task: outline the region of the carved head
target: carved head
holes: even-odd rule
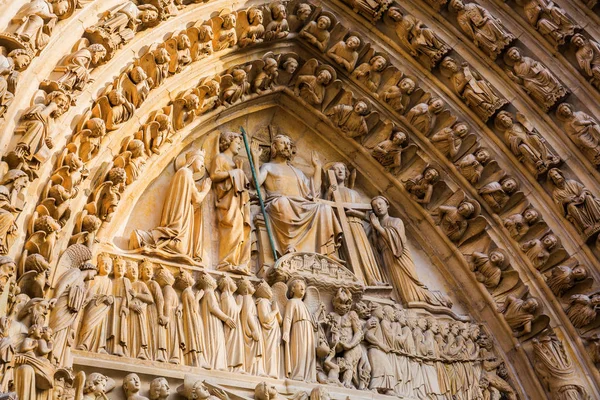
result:
[[[289,161],[293,158],[294,152],[294,146],[292,141],[290,137],[286,135],[280,134],[276,135],[272,142],[271,147],[271,159],[274,159],[278,157],[281,157]]]
[[[459,70],[459,66],[457,61],[451,57],[447,56],[442,61],[440,65],[441,69],[448,72],[452,74],[458,72]]]
[[[48,104],[53,103],[56,105],[56,110],[50,115],[54,118],[57,118],[64,114],[68,110],[70,106],[71,100],[69,96],[65,93],[60,91],[54,91],[48,94],[46,99]]]
[[[506,256],[504,252],[497,249],[490,252],[489,257],[490,263],[495,266],[501,269],[505,269],[507,265],[507,261]]]
[[[330,71],[326,69],[323,69],[317,73],[317,83],[318,83],[322,85],[327,85],[331,82],[332,78],[332,75]]]
[[[542,243],[544,247],[547,251],[551,251],[555,249],[558,246],[559,242],[558,238],[553,234],[548,234],[542,239]]]
[[[548,175],[552,181],[555,186],[560,187],[561,187],[565,185],[566,181],[562,172],[561,170],[557,168],[553,168],[548,171]]]
[[[428,325],[428,319],[422,316],[418,318],[417,319],[417,325],[422,331],[426,330]]]
[[[236,15],[232,13],[228,13],[230,14],[227,14],[222,17],[223,19],[222,27],[225,29],[231,29],[235,27],[236,23]]]
[[[317,27],[322,30],[328,30],[331,25],[331,20],[328,16],[322,15],[317,19]]]
[[[153,8],[149,8],[141,11],[140,16],[140,21],[141,19],[143,25],[147,27],[150,27],[155,25],[159,23],[160,22],[159,18],[159,14],[157,10],[157,9],[152,6],[151,7]]]
[[[2,286],[6,285],[10,278],[14,276],[16,272],[16,265],[11,257],[5,256],[0,256],[0,285]]]
[[[484,165],[490,160],[491,156],[489,152],[486,148],[479,148],[474,154],[475,158],[480,164]]]
[[[320,386],[313,388],[313,389],[310,394],[310,400],[330,400],[331,398],[330,394],[328,392],[325,387],[321,386]]]
[[[397,22],[398,22],[402,21],[403,17],[403,15],[400,9],[396,7],[391,7],[388,11],[388,16],[393,20]]]
[[[195,172],[202,172],[204,169],[205,151],[200,149],[196,149],[189,152],[185,155],[186,162],[186,166],[190,168]]]
[[[368,104],[364,101],[360,100],[354,105],[354,112],[355,112],[360,115],[363,116],[367,115],[369,110]]]
[[[475,212],[475,207],[472,203],[467,201],[464,201],[459,204],[458,209],[458,213],[465,218],[470,218]]]
[[[88,50],[92,54],[91,60],[92,65],[97,65],[102,62],[105,58],[107,54],[106,48],[103,45],[99,44],[93,44],[88,47]]]
[[[428,322],[429,330],[435,335],[439,334],[440,332],[440,325],[438,321],[434,318],[432,318],[428,320]]]
[[[45,234],[50,234],[56,232],[60,230],[61,226],[55,219],[48,215],[37,218],[34,223],[34,231],[36,232],[41,231],[47,233]]]
[[[50,309],[50,305],[49,301],[41,298],[34,298],[27,301],[23,306],[17,313],[17,320],[21,321],[26,318],[30,316],[30,324],[38,324],[42,327],[45,322]]]
[[[153,279],[154,277],[154,264],[150,261],[146,259],[144,259],[140,265],[140,267],[139,267],[142,280],[145,281],[149,281]]]
[[[273,20],[280,21],[284,20],[287,16],[286,7],[282,4],[274,2],[276,3],[270,3],[270,9],[272,17]]]
[[[479,338],[481,334],[481,328],[479,324],[473,323],[475,324],[470,324],[469,329],[470,337],[473,341],[477,341]]]
[[[138,280],[139,273],[139,269],[137,261],[131,260],[130,260],[126,262],[127,264],[127,270],[126,275],[128,279],[132,282],[134,282]]]
[[[39,274],[43,273],[48,277],[50,270],[50,265],[42,255],[38,254],[32,254],[27,256],[25,263],[24,272],[34,271]],[[8,256],[2,256],[0,259],[0,265],[4,265],[4,263],[9,261],[3,258]]]
[[[360,301],[355,304],[354,308],[358,315],[361,319],[365,320],[371,317],[371,308],[370,304],[362,301]]]
[[[300,3],[302,4],[299,4],[297,9],[296,12],[296,16],[300,22],[303,22],[307,20],[312,12],[312,10],[309,4],[305,3]]]
[[[573,275],[576,281],[580,281],[588,277],[588,272],[584,266],[579,265],[572,269],[572,271]]]
[[[331,166],[331,170],[333,170],[337,180],[338,185],[339,184],[345,184],[347,180],[349,177],[349,175],[347,167],[344,163],[340,162],[336,162]]]
[[[432,113],[436,114],[440,113],[443,109],[444,107],[444,103],[442,99],[440,98],[434,97],[429,100],[428,105],[429,105],[429,109]]]
[[[386,319],[388,321],[395,321],[396,317],[395,309],[391,306],[390,305],[386,305],[383,307],[384,319]]]
[[[48,198],[51,198],[55,200],[55,205],[59,205],[63,203],[71,198],[70,193],[61,185],[53,185],[48,191]]]
[[[300,278],[295,278],[288,282],[288,286],[287,297],[290,298],[303,299],[305,295],[306,291],[306,284],[304,280]]]
[[[108,378],[105,376],[97,372],[93,372],[87,376],[84,386],[83,391],[84,394],[90,394],[101,395],[106,393]]]
[[[124,277],[127,271],[127,261],[120,257],[116,257],[114,260],[114,276],[115,278],[119,278]]]
[[[217,283],[215,279],[209,274],[205,273],[203,273],[199,275],[197,282],[198,287],[204,290],[213,290],[217,288]]]
[[[34,339],[41,339],[42,337],[42,332],[43,326],[38,324],[34,324],[29,327],[28,332],[28,337]]]
[[[156,273],[155,278],[157,282],[161,287],[166,286],[172,286],[175,282],[175,278],[173,275],[170,270],[163,266],[161,266]]]
[[[517,191],[519,187],[519,184],[514,178],[510,177],[506,177],[508,178],[504,178],[501,182],[501,184],[503,191],[507,194],[513,194]]]
[[[130,75],[132,81],[136,84],[138,84],[144,81],[148,78],[146,73],[141,66],[137,66],[133,68],[129,74],[129,77]]]
[[[107,95],[108,99],[110,103],[113,107],[124,104],[127,101],[124,95],[120,89],[112,89]]]
[[[70,6],[69,2],[64,0],[60,1],[62,0],[56,1],[50,2],[50,4],[52,9],[52,13],[56,15],[57,17],[61,17],[65,15],[69,12]]]
[[[139,375],[132,373],[125,376],[123,380],[123,390],[127,397],[137,394],[140,390],[141,385]]]
[[[513,62],[517,62],[521,60],[522,58],[522,56],[519,49],[516,47],[512,47],[507,51],[506,55],[509,61]]]
[[[104,121],[100,118],[92,118],[86,122],[85,127],[90,131],[89,136],[90,137],[98,138],[101,137],[105,136],[106,132],[106,126]]]
[[[583,35],[579,33],[576,33],[571,39],[571,43],[575,45],[578,48],[584,47],[589,41]]]
[[[218,282],[218,287],[221,292],[223,292],[228,291],[232,293],[236,291],[237,290],[237,286],[235,282],[230,276],[226,275],[224,275]]]
[[[372,306],[371,315],[381,321],[382,320],[385,318],[385,313],[382,305],[378,303],[374,303]]]
[[[11,51],[7,56],[13,60],[14,66],[17,71],[22,71],[26,69],[30,65],[31,61],[31,56],[26,50],[22,49],[16,49]]]
[[[464,5],[462,1],[463,0],[451,0],[449,5],[450,9],[456,12],[462,11],[464,9]]]
[[[398,128],[395,128],[392,134],[391,140],[394,145],[394,146],[399,147],[403,146],[407,141],[408,138],[406,132],[403,131]]]
[[[246,278],[244,278],[238,282],[238,293],[242,295],[252,295],[256,292],[254,286],[250,280]]]
[[[272,299],[273,295],[272,289],[266,281],[262,280],[258,285],[256,288],[256,291],[254,295],[257,298],[264,298],[270,300]]]
[[[282,65],[284,70],[289,74],[294,74],[297,69],[299,65],[298,61],[296,58],[290,57],[284,61]]]
[[[190,399],[195,400],[203,400],[208,399],[211,397],[210,392],[209,392],[207,387],[200,381],[196,381],[193,385],[191,392]]]
[[[567,121],[574,117],[574,109],[572,105],[568,103],[562,103],[557,107],[556,114],[557,118],[562,121]]]
[[[469,127],[467,124],[463,122],[459,122],[454,125],[453,128],[454,133],[457,137],[462,138],[466,137],[466,136],[469,132]]]
[[[352,300],[352,295],[350,291],[346,288],[339,288],[332,300],[333,309],[337,314],[341,315],[345,315],[351,310],[353,301]]]
[[[23,171],[19,169],[10,169],[0,180],[0,185],[13,188],[12,190],[19,192],[26,187],[29,182],[29,178],[27,174]]]
[[[531,297],[524,301],[522,308],[525,312],[532,313],[533,313],[538,309],[539,305],[538,300],[533,297]]]
[[[423,177],[425,181],[431,183],[431,184],[436,183],[439,179],[440,175],[437,169],[433,167],[427,167],[423,173]]]
[[[414,91],[416,87],[416,83],[413,79],[406,77],[401,80],[398,86],[403,94],[405,94],[409,95],[414,92]]]
[[[345,42],[347,46],[350,50],[357,50],[360,46],[361,42],[359,38],[356,36],[349,36],[346,40]]]
[[[383,196],[377,196],[372,199],[371,202],[372,209],[376,216],[381,217],[387,215],[388,213],[389,206],[390,204],[387,198]]]
[[[275,387],[266,383],[267,382],[260,382],[255,388],[255,400],[276,400],[278,396],[278,393]]]
[[[191,48],[191,43],[190,39],[188,35],[184,33],[182,33],[177,36],[177,46],[178,50],[183,50]]]
[[[163,47],[160,47],[154,51],[154,56],[156,64],[160,65],[164,65],[169,63],[170,61],[170,55],[167,50]]]
[[[248,22],[253,25],[258,25],[263,23],[263,14],[261,10],[255,7],[250,7],[247,11]]]
[[[176,280],[177,286],[178,286],[183,289],[193,286],[195,283],[195,281],[193,277],[189,271],[182,269],[180,269],[180,273],[177,277]]]
[[[201,42],[207,42],[213,39],[214,35],[212,27],[208,25],[201,25],[198,29],[198,37]]]
[[[510,129],[513,125],[514,123],[513,118],[511,114],[505,111],[500,111],[496,117],[495,120],[495,125],[498,129],[503,130]]]
[[[165,399],[169,396],[170,392],[170,388],[167,380],[163,377],[159,377],[152,380],[150,384],[149,396],[150,400],[154,400]]]
[[[127,150],[131,152],[132,159],[133,158],[137,158],[145,156],[145,147],[144,142],[138,139],[134,139],[130,141],[127,147]]]
[[[83,275],[84,281],[88,281],[93,279],[97,274],[98,270],[97,266],[90,262],[84,262],[79,268]]]
[[[113,261],[109,254],[105,253],[102,253],[98,255],[97,259],[98,269],[99,275],[104,276],[109,276],[112,271],[113,265]]]

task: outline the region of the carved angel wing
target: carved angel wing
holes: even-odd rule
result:
[[[304,298],[304,302],[306,305],[315,322],[319,323],[324,321],[326,316],[326,312],[325,307],[321,299],[320,292],[316,287],[312,286],[308,286],[306,289],[306,293]]]
[[[176,74],[178,67],[178,59],[177,40],[175,36],[173,36],[164,42],[164,46],[168,53],[170,57],[169,68],[169,74]]]
[[[287,291],[288,289],[286,284],[282,282],[277,282],[271,286],[273,294],[273,298],[277,303],[282,313],[285,309],[288,301],[287,296]]]

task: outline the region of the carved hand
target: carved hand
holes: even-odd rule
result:
[[[165,316],[161,316],[160,318],[159,316],[159,324],[162,326],[166,326],[168,324],[169,320],[169,318]]]
[[[289,343],[289,332],[285,332],[284,334],[283,332],[282,338],[283,342],[287,343],[288,341]]]
[[[228,327],[232,329],[235,329],[236,327],[234,320],[232,318],[228,318],[225,322]],[[253,337],[254,339],[254,335],[253,333]],[[257,340],[256,338],[255,340]]]
[[[212,180],[208,177],[207,176],[203,182],[202,181],[202,186],[201,190],[203,193],[207,193],[210,189],[212,185]]]
[[[253,157],[255,158],[259,158],[262,154],[263,150],[260,147],[258,142],[252,141],[251,144],[251,152]]]
[[[321,168],[322,165],[318,156],[318,154],[316,151],[312,151],[311,154],[311,162],[314,168]]]

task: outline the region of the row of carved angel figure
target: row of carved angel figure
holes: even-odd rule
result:
[[[348,288],[332,289],[332,312],[327,312],[318,289],[307,286],[302,278],[291,278],[287,285],[280,282],[270,286],[264,280],[255,284],[247,278],[235,281],[226,274],[218,280],[204,272],[195,277],[189,271],[180,269],[176,277],[168,266],[157,267],[148,260],[141,262],[100,253],[96,266],[86,261],[91,255],[84,246],[74,245],[67,250],[68,263],[58,263],[69,268],[58,278],[51,295],[43,286],[47,276],[40,257],[30,256],[27,263],[28,274],[18,282],[8,318],[4,319],[1,340],[2,356],[3,389],[17,388],[19,398],[28,398],[32,382],[39,389],[51,389],[37,380],[50,378],[60,366],[68,366],[72,347],[84,351],[265,376],[331,384],[392,395],[424,398],[433,396],[475,398],[497,395],[515,396],[502,361],[494,355],[493,343],[480,329],[479,325],[407,311],[398,306],[354,301]],[[520,321],[530,320],[525,308],[509,308],[506,315]]]

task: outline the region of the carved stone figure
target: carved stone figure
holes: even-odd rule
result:
[[[600,44],[596,41],[592,39],[589,39],[578,33],[571,38],[571,42],[577,49],[575,54],[580,70],[590,79],[590,83],[597,88],[600,88]]]
[[[271,288],[265,281],[261,281],[255,291],[257,314],[263,337],[264,350],[263,354],[264,368],[264,373],[271,378],[278,378],[280,374],[280,369],[282,365],[281,338],[281,325],[283,321],[277,302],[273,300],[273,293]],[[229,347],[227,351],[231,351]]]
[[[50,265],[40,254],[32,254],[27,256],[23,270],[17,281],[21,294],[25,294],[32,298],[43,298],[49,285]],[[0,283],[3,287],[7,284],[11,277],[15,276],[16,270],[16,265],[10,256],[0,256]]]
[[[244,370],[248,373],[254,375],[264,375],[264,361],[265,353],[263,335],[260,320],[259,322],[257,307],[253,295],[255,291],[254,287],[248,279],[242,279],[238,285],[238,292],[241,299],[241,306],[240,321],[244,339],[245,360],[244,365]]]
[[[232,372],[239,372],[244,370],[245,357],[244,348],[244,334],[240,320],[240,314],[242,307],[242,300],[239,296],[237,301],[233,294],[238,288],[235,282],[227,274],[219,280],[219,289],[221,293],[220,300],[221,310],[234,322],[235,327],[231,328],[227,325],[224,326],[225,344],[227,351],[227,362],[228,370]]]
[[[196,367],[201,366],[211,366],[205,362],[204,352],[204,332],[199,307],[199,301],[203,293],[199,292],[194,292],[193,288],[195,284],[194,278],[187,270],[180,270],[180,274],[177,278],[177,286],[182,290],[181,295],[182,310],[181,317],[181,334],[180,338],[185,364]],[[219,338],[214,339],[219,341]]]
[[[134,66],[122,73],[120,77],[118,78],[121,85],[123,85],[123,92],[127,101],[137,108],[144,102],[148,95],[154,84],[152,80],[141,66]]]
[[[371,204],[374,212],[369,216],[372,228],[371,239],[381,264],[391,280],[397,296],[405,304],[416,302],[422,302],[434,305],[450,307],[451,303],[439,293],[430,291],[418,278],[407,240],[403,221],[399,218],[392,217],[388,214],[389,202],[385,197],[379,196],[372,199]]]
[[[202,226],[200,205],[210,189],[212,182],[207,176],[204,180],[200,191],[194,180],[194,173],[204,171],[204,151],[191,151],[185,154],[185,161],[180,166],[172,180],[169,194],[164,202],[160,226],[150,231],[134,230],[131,235],[129,246],[132,250],[142,248],[151,252],[155,252],[163,257],[185,260],[189,263],[201,262],[202,256]]]
[[[311,156],[312,165],[315,171],[311,181],[305,176],[303,172],[289,164],[293,155],[293,143],[287,135],[276,135],[271,146],[271,161],[261,165],[259,159],[261,152],[257,142],[252,143],[252,154],[256,168],[260,167],[258,177],[258,184],[265,187],[267,196],[266,203],[266,211],[272,227],[275,241],[276,251],[280,254],[285,254],[293,252],[314,252],[326,255],[333,255],[337,254],[338,240],[341,228],[331,206],[313,202],[313,198],[318,197],[318,193],[313,193],[310,188],[321,188],[321,180],[322,166],[315,151]]]
[[[242,68],[235,68],[231,73],[222,77],[222,81],[220,99],[222,103],[229,104],[233,104],[244,99],[246,95],[248,95],[251,88],[251,84],[248,80],[246,71]]]
[[[385,317],[383,307],[377,303],[372,311],[372,317],[370,321],[370,326],[365,333],[365,339],[369,344],[368,356],[372,369],[369,389],[377,391],[378,393],[392,395],[397,382],[390,361],[389,354],[391,349],[386,342],[386,337],[389,332],[384,332],[382,325],[382,321]]]
[[[372,151],[372,155],[381,165],[390,170],[394,174],[398,172],[401,166],[401,162],[402,152],[408,141],[408,135],[402,130],[396,129],[393,130],[391,138],[378,143]]]
[[[31,399],[41,397],[48,396],[54,384],[55,365],[48,359],[48,354],[54,350],[54,342],[52,339],[52,330],[39,324],[32,324],[29,328],[23,339],[16,350],[14,358],[14,370],[13,375],[15,390],[19,399]]]
[[[165,267],[160,267],[156,273],[155,278],[156,282],[161,286],[164,303],[163,307],[162,316],[158,322],[158,348],[156,360],[177,364],[181,363],[181,353],[180,344],[184,342],[181,336],[181,331],[179,326],[179,322],[182,318],[182,307],[179,300],[179,297],[173,286],[175,282],[175,278],[171,272]]]
[[[263,14],[261,10],[255,7],[251,7],[247,9],[246,13],[248,25],[244,27],[238,41],[240,47],[245,47],[253,44],[262,43],[265,30],[263,23]]]
[[[235,13],[227,13],[220,17],[221,22],[220,27],[216,41],[213,45],[215,51],[220,51],[236,45],[238,40],[236,30],[235,28],[236,26],[237,17]]]
[[[569,137],[590,161],[596,166],[600,165],[600,126],[594,118],[582,111],[575,111],[573,106],[568,103],[561,103],[556,110],[556,116],[562,123],[563,128]]]
[[[461,174],[472,184],[478,183],[485,165],[490,161],[491,157],[489,151],[485,148],[479,148],[473,153],[465,156],[455,163],[455,165]]]
[[[473,219],[479,215],[480,211],[480,204],[474,200],[466,199],[460,203],[457,207],[444,205],[438,208],[438,212],[440,220],[439,225],[443,232],[454,242],[459,242],[463,237],[469,226],[469,220]]]
[[[149,400],[167,400],[170,394],[170,387],[166,379],[162,377],[153,379],[150,383],[149,396]]]
[[[557,48],[561,45],[563,45],[568,37],[573,35],[575,30],[579,26],[566,15],[566,12],[551,0],[516,0],[517,4],[523,7],[526,20],[543,36]]]
[[[544,266],[549,258],[550,252],[559,246],[558,238],[552,234],[548,234],[541,239],[534,239],[526,242],[520,247],[525,251],[527,256],[538,270]]]
[[[138,280],[139,270],[137,261],[129,261],[126,275],[131,284],[129,291],[130,298],[129,303],[128,331],[129,335],[128,342],[129,357],[145,360],[150,359],[149,348],[149,344],[148,305],[153,303],[153,297],[145,282]]]
[[[148,303],[146,316],[148,333],[148,351],[149,359],[163,362],[167,361],[164,355],[164,351],[166,348],[166,336],[164,331],[160,327],[160,322],[165,319],[164,313],[164,297],[160,285],[154,278],[154,266],[152,262],[145,260],[140,265],[140,269],[141,280],[147,287],[152,297],[152,302]]]
[[[34,53],[41,51],[48,43],[53,30],[60,16],[66,14],[68,10],[68,4],[62,3],[56,3],[56,10],[52,1],[46,0],[32,0],[22,6],[12,19],[13,28],[11,33],[15,35],[28,49]]]
[[[324,53],[329,43],[330,35],[331,19],[325,15],[320,15],[316,21],[311,21],[303,27],[299,34],[300,37],[308,41],[312,45]]]
[[[352,77],[363,83],[371,92],[376,92],[380,86],[381,80],[381,74],[387,66],[388,62],[382,55],[374,55],[369,61],[358,66],[352,73]]]
[[[177,131],[192,123],[195,118],[200,106],[200,99],[196,94],[192,93],[182,92],[173,103],[173,116],[172,118],[173,128]]]
[[[552,396],[553,400],[571,399],[586,400],[591,399],[580,379],[576,374],[572,360],[565,350],[562,343],[552,331],[540,338],[533,338],[533,344],[534,366],[535,370],[545,384],[548,392],[553,394]]]
[[[147,158],[145,151],[144,143],[140,140],[132,139],[123,150],[115,159],[113,163],[115,167],[124,169],[126,173],[126,179],[125,183],[129,185],[135,181],[142,174]]]
[[[287,378],[309,382],[316,382],[316,327],[312,316],[303,301],[306,291],[306,284],[302,279],[296,278],[288,282],[288,291],[287,295],[288,299],[285,310],[282,331],[282,341],[284,342],[285,356],[285,374]]]
[[[396,85],[391,85],[385,89],[381,96],[382,100],[391,106],[396,111],[402,114],[404,113],[405,109],[409,102],[410,96],[415,90],[417,85],[413,79],[405,77]]]
[[[410,196],[413,200],[425,207],[430,203],[432,196],[435,183],[439,182],[440,176],[439,171],[433,167],[426,167],[422,173],[413,178],[404,181],[404,185]]]
[[[54,345],[50,358],[55,364],[65,365],[70,362],[70,348],[75,345],[71,338],[74,334],[76,319],[85,306],[87,291],[87,282],[93,279],[96,275],[98,271],[97,267],[90,263],[85,262],[78,266],[75,266],[61,275],[55,288],[53,301],[54,305],[49,320],[49,326],[54,333],[53,337]]]
[[[454,159],[460,150],[463,140],[469,133],[469,126],[463,122],[459,122],[450,127],[446,127],[433,134],[430,138],[430,140],[438,150],[440,150],[442,154],[451,159]]]
[[[206,361],[211,368],[218,370],[227,370],[227,360],[225,338],[223,327],[224,322],[231,330],[236,328],[235,321],[223,312],[219,304],[215,291],[217,287],[217,283],[213,277],[205,273],[198,278],[198,286],[205,292],[200,301],[199,315],[204,326],[204,350]]]
[[[588,272],[586,268],[580,265],[578,265],[572,268],[564,265],[560,265],[552,268],[550,275],[545,277],[546,283],[554,294],[559,297],[563,295],[567,291],[575,286],[579,282],[588,277]]]
[[[91,44],[93,45],[76,50],[61,60],[59,65],[56,70],[64,73],[57,79],[52,82],[45,81],[40,85],[52,85],[53,82],[61,89],[67,91],[73,91],[77,92],[83,90],[85,86],[91,79],[90,74],[91,70],[102,62],[106,56],[106,49],[100,44]]]
[[[25,110],[21,119],[14,132],[18,135],[22,135],[15,149],[16,156],[28,164],[32,169],[36,169],[50,157],[51,150],[54,146],[52,138],[54,133],[53,130],[52,122],[66,112],[70,105],[70,97],[61,91],[54,91],[45,96],[43,103],[36,104]]]
[[[474,252],[471,256],[471,269],[474,273],[478,282],[482,283],[487,288],[491,290],[498,286],[502,278],[502,271],[506,270],[509,265],[509,261],[505,252],[499,249],[495,249],[488,254],[478,252]]]
[[[271,22],[267,25],[265,34],[264,38],[268,41],[273,40],[282,39],[288,36],[289,32],[289,25],[287,19],[287,11],[285,5],[278,2],[273,2],[269,4],[269,8],[271,13]]]
[[[125,394],[127,400],[150,400],[146,397],[142,396],[139,394],[141,387],[141,383],[140,379],[138,375],[134,373],[129,373],[131,374],[126,375],[123,381],[122,387]]]
[[[337,126],[345,133],[347,137],[354,138],[358,138],[369,133],[369,130],[366,117],[369,113],[369,104],[364,100],[358,100],[354,105],[344,104],[338,104],[327,111],[327,115],[333,123],[333,124]]]
[[[87,297],[89,301],[84,310],[80,328],[79,328],[77,349],[80,350],[108,354],[107,347],[107,339],[109,318],[109,312],[114,303],[113,290],[113,284],[112,279],[108,276],[112,273],[113,261],[108,254],[103,253],[99,255],[97,261],[98,273],[92,282],[88,291]]]
[[[495,118],[495,127],[504,133],[505,141],[508,143],[513,154],[526,164],[529,170],[537,176],[546,173],[551,167],[556,165],[560,162],[560,158],[551,151],[543,138],[538,133],[533,131],[531,127],[521,114],[517,114],[517,122],[514,121],[512,115],[505,111],[501,111]]]
[[[582,328],[594,321],[597,316],[597,310],[600,303],[600,295],[597,294],[589,296],[584,294],[575,294],[570,297],[568,309],[566,309],[566,313],[573,325],[577,328]]]
[[[519,299],[511,295],[509,295],[504,303],[503,310],[504,317],[511,328],[516,337],[519,337],[530,333],[532,329],[532,323],[534,318],[534,314],[539,307],[538,301],[532,297],[528,298],[525,300]]]
[[[490,207],[494,212],[499,213],[506,207],[511,197],[519,188],[519,184],[514,178],[507,176],[496,182],[491,182],[485,185],[481,188],[478,191],[482,198]]]
[[[442,99],[434,97],[425,102],[417,104],[410,109],[406,115],[407,122],[415,128],[415,129],[423,134],[428,135],[435,125],[436,119],[436,115],[442,112],[444,108],[444,103]]]
[[[515,36],[508,32],[502,25],[501,21],[493,16],[487,9],[475,3],[465,3],[461,0],[450,0],[449,6],[450,10],[457,13],[457,21],[460,28],[466,36],[470,38],[474,43],[478,47],[489,57],[493,60],[513,41],[515,40]]]
[[[128,322],[131,282],[125,275],[127,271],[127,262],[121,258],[114,259],[113,297],[114,301],[111,309],[109,313],[108,334],[107,343],[110,349],[110,353],[119,356],[127,356],[128,343],[129,339],[128,328]]]
[[[271,57],[264,57],[264,65],[262,69],[255,78],[252,83],[252,89],[255,93],[260,94],[272,90],[276,86],[279,73],[278,70],[279,69],[278,62],[275,58]]]
[[[106,123],[100,118],[92,118],[84,123],[83,129],[75,134],[73,141],[79,138],[79,143],[78,154],[81,160],[86,163],[96,156],[100,148],[102,140],[106,134]]]
[[[328,65],[318,65],[318,62],[309,60],[305,65],[305,66],[310,63],[315,66],[314,70],[310,73],[304,74],[304,66],[300,71],[295,83],[295,93],[308,103],[314,106],[321,106],[324,100],[327,88],[335,79],[337,75],[334,69]]]
[[[352,72],[355,68],[358,57],[358,50],[361,45],[361,40],[356,36],[350,36],[343,41],[338,42],[327,51],[327,55],[333,59],[338,65],[342,67],[348,72]]]
[[[388,10],[388,15],[393,22],[397,36],[400,41],[409,51],[413,57],[424,57],[426,61],[426,67],[431,69],[437,65],[444,55],[450,51],[450,47],[445,44],[434,32],[433,30],[424,26],[422,21],[409,14],[403,14],[398,7],[393,7]]]
[[[513,238],[518,240],[522,237],[529,231],[530,227],[541,220],[541,216],[540,216],[538,211],[532,208],[530,208],[519,214],[514,214],[508,217],[504,221],[504,225],[505,227]]]
[[[15,221],[19,211],[10,204],[10,194],[8,190],[5,186],[0,186],[0,254],[3,255],[8,254],[14,236],[16,236],[18,228]]]
[[[516,47],[511,47],[507,52],[505,57],[507,66],[506,71],[510,78],[522,87],[528,95],[546,111],[553,107],[559,100],[568,94],[568,89],[564,87],[552,72],[546,66],[535,60],[529,57],[521,55],[521,50]]]
[[[111,391],[115,387],[115,383],[112,379],[105,376],[97,372],[94,372],[88,375],[87,374],[83,390],[83,398],[80,400],[90,400],[107,399],[106,394]]]
[[[506,368],[502,359],[496,358],[493,349],[493,341],[485,333],[481,333],[477,339],[477,343],[479,346],[479,356],[482,360],[482,371],[480,381],[484,380],[488,386],[488,394],[494,390],[500,394],[504,394],[508,400],[516,400],[517,398],[515,391],[505,379],[506,375]]]
[[[99,98],[92,111],[92,117],[104,120],[107,131],[112,131],[118,129],[124,123],[133,117],[135,107],[125,96],[122,89],[116,88],[111,90],[105,95]]]
[[[7,51],[4,47],[0,46],[0,118],[5,113],[7,109],[12,103],[15,95],[20,74],[20,71],[22,71],[28,67],[31,61],[31,56],[26,50],[20,49],[11,50],[7,55]]]
[[[579,231],[586,239],[600,230],[600,200],[595,196],[581,183],[571,179],[566,179],[563,174],[559,169],[553,168],[548,174],[553,183],[554,187],[552,194],[554,201],[560,208],[563,214]]]
[[[171,56],[165,47],[159,47],[148,52],[140,58],[140,64],[153,84],[153,88],[160,86],[169,75],[169,68],[171,64]]]
[[[350,229],[349,233],[352,237],[352,244],[347,243],[348,246],[352,245],[359,259],[359,268],[366,284],[372,286],[383,285],[384,280],[383,275],[377,263],[373,250],[366,233],[363,225],[362,220],[367,218],[365,214],[356,210],[346,210],[347,218]],[[327,193],[328,200],[333,200],[336,191],[340,194],[341,200],[345,203],[361,203],[360,195],[354,189],[347,187],[350,178],[350,174],[346,165],[338,162],[331,166],[336,179],[335,183],[331,183]]]
[[[482,78],[478,72],[472,69],[466,62],[459,65],[457,61],[450,57],[446,57],[442,62],[440,68],[450,79],[455,93],[462,98],[465,103],[485,122],[501,108],[508,103],[506,100],[499,97],[491,86],[489,82]]]

